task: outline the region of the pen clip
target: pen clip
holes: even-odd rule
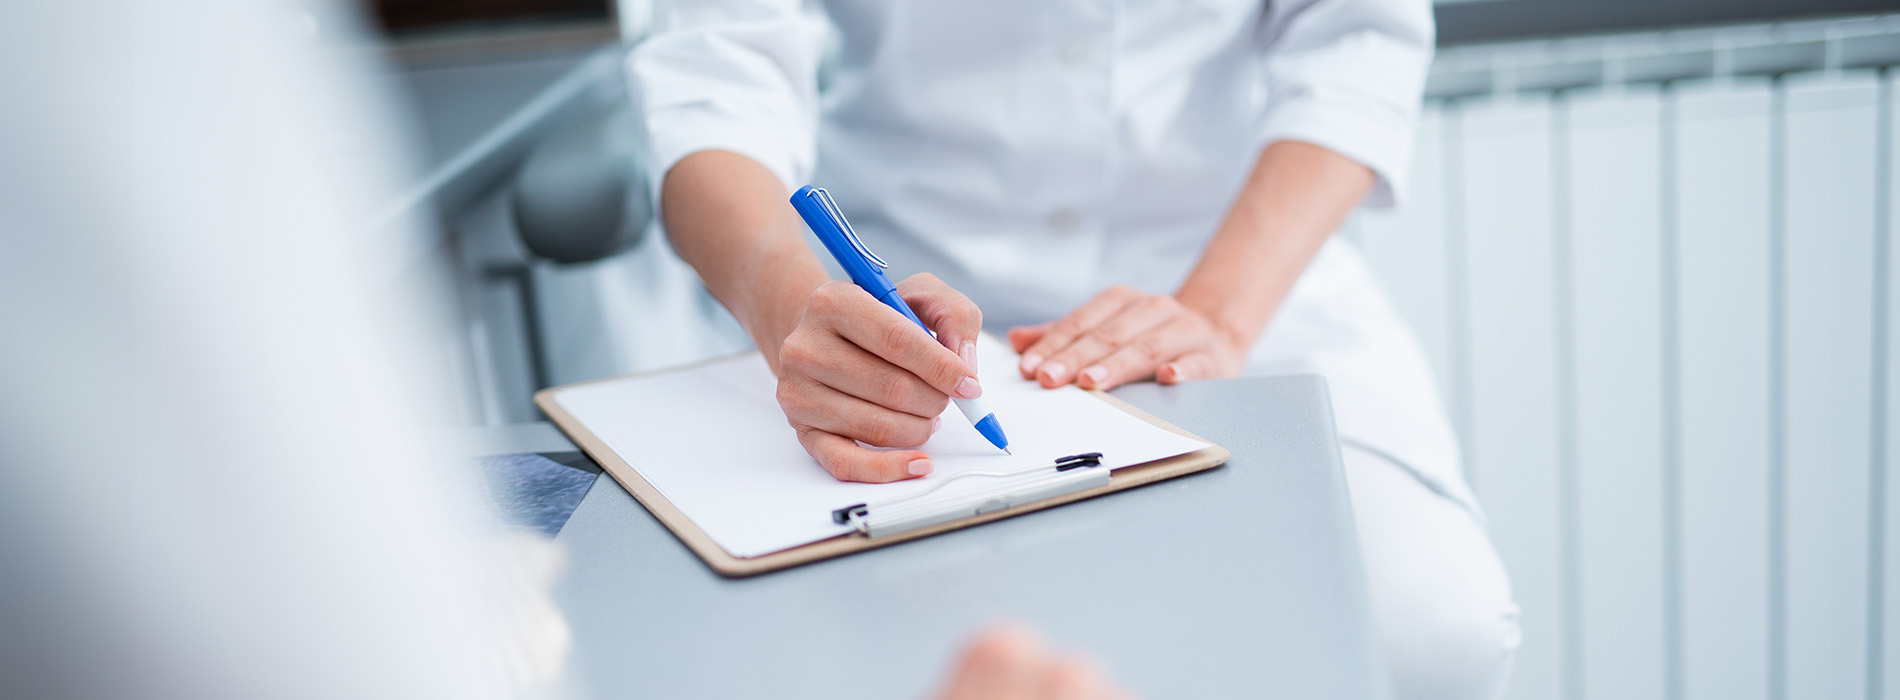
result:
[[[881,269],[888,269],[890,265],[866,247],[858,237],[826,190],[822,188],[811,188],[807,196],[817,197],[835,224],[837,224],[853,247],[870,262]]]

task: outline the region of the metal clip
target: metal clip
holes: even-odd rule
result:
[[[866,247],[856,234],[826,190],[822,188],[812,188],[808,196],[818,197],[823,207],[845,234],[846,238],[861,255],[881,269],[888,269],[890,265]]]
[[[1003,471],[989,470],[962,472],[901,497],[875,503],[858,503],[833,510],[830,514],[832,521],[839,524],[859,523],[861,530],[863,519],[868,518],[871,508],[882,510],[924,497],[960,479],[976,477],[1005,478],[1021,476],[1051,468],[1049,463]],[[1062,457],[1055,460],[1053,466],[1056,473],[1068,472],[1075,469],[1100,466],[1102,462],[1102,453],[1092,452]]]

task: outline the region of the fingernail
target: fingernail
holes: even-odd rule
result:
[[[1049,362],[1041,366],[1042,373],[1044,373],[1054,381],[1058,383],[1066,383],[1069,379],[1067,374],[1068,369],[1062,362]]]
[[[960,357],[968,366],[972,373],[978,373],[978,368],[977,347],[973,341],[965,341],[962,345],[959,351]]]
[[[1099,366],[1093,366],[1081,371],[1082,378],[1087,379],[1091,388],[1099,386],[1105,381],[1108,372],[1105,367]]]
[[[972,377],[963,377],[955,387],[955,393],[958,398],[978,398],[981,394],[981,389],[976,379]]]
[[[1024,355],[1021,359],[1020,365],[1023,372],[1033,374],[1045,359],[1041,355],[1034,353],[1029,353]]]
[[[922,476],[930,474],[933,470],[933,465],[930,459],[919,459],[908,462],[906,469],[909,474],[913,476]]]
[[[936,433],[941,428],[942,422],[941,416],[937,416],[932,419],[932,434]]]

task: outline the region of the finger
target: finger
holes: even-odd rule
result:
[[[975,343],[982,326],[981,310],[970,299],[933,275],[922,273],[907,278],[896,285],[898,292],[921,320],[936,333],[940,344],[956,353],[968,366],[969,373],[973,375],[977,373]]]
[[[841,481],[884,483],[919,477],[930,473],[933,467],[927,454],[914,450],[873,450],[859,445],[851,439],[810,427],[797,428],[800,443],[828,472]]]
[[[1227,376],[1218,357],[1208,350],[1197,350],[1185,353],[1174,359],[1164,363],[1157,369],[1156,376],[1158,381],[1163,384],[1178,384],[1186,381],[1215,378]]]
[[[1124,344],[1106,357],[1081,369],[1076,376],[1076,384],[1085,389],[1107,390],[1126,383],[1155,377],[1159,368],[1164,364],[1205,344],[1196,326],[1185,319],[1178,318],[1161,325]]]
[[[1043,337],[1051,326],[1052,321],[1030,326],[1020,326],[1009,329],[1008,338],[1013,350],[1020,355],[1032,345]]]
[[[1041,680],[1042,689],[1037,697],[1052,700],[1103,700],[1109,696],[1109,690],[1101,671],[1086,659],[1078,656],[1070,655],[1055,661],[1047,666]]]
[[[944,700],[1027,700],[1040,697],[1035,695],[1041,670],[1049,663],[1048,654],[1032,631],[1014,624],[1005,624],[980,632],[967,646],[960,660]]]
[[[1046,388],[1064,385],[1075,379],[1078,371],[1098,362],[1121,347],[1157,327],[1182,314],[1182,308],[1169,296],[1151,296],[1126,306],[1122,311],[1084,332],[1068,346],[1051,355],[1041,366],[1036,379]]]
[[[1042,336],[1023,352],[1019,367],[1025,379],[1033,379],[1041,365],[1047,358],[1068,345],[1081,334],[1140,298],[1141,292],[1124,285],[1116,285],[1102,292],[1063,318],[1053,322]]]
[[[889,409],[807,379],[795,379],[779,383],[778,399],[787,417],[794,425],[814,427],[826,432],[882,447],[915,447],[927,441],[932,432],[932,418]]]
[[[804,344],[792,345],[781,351],[781,364],[795,373],[842,392],[889,409],[931,419],[942,413],[948,402],[948,396],[915,375],[842,339],[836,339],[821,349],[808,349]]]
[[[815,314],[819,322],[859,347],[917,376],[939,391],[953,397],[974,398],[981,395],[980,385],[960,356],[941,345],[926,332],[894,309],[883,304],[855,285],[835,280],[820,287],[812,296],[807,308],[808,317]]]

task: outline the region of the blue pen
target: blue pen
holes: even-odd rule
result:
[[[907,305],[883,271],[890,266],[869,250],[856,235],[826,190],[805,185],[791,197],[791,203],[815,234],[857,285],[925,330],[929,330]],[[1008,441],[995,414],[979,399],[956,398],[956,405],[982,435],[995,446],[1008,452]]]

